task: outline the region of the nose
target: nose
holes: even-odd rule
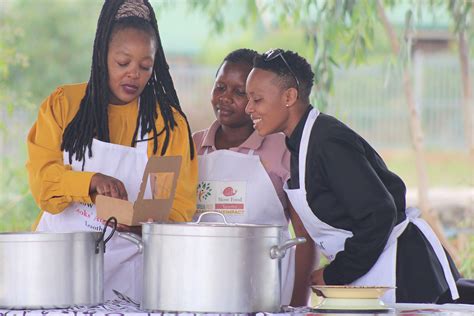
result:
[[[134,78],[138,78],[140,77],[140,73],[138,69],[136,68],[134,68],[130,70],[127,75],[129,76],[127,77]]]
[[[249,98],[249,101],[248,101],[246,106],[245,109],[246,114],[249,115],[253,113],[254,109],[253,105],[251,100]]]
[[[226,91],[222,93],[223,94],[219,96],[219,102],[225,104],[231,104],[232,102],[232,98],[230,97],[228,92]]]

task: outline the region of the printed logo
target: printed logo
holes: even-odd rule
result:
[[[208,199],[212,192],[212,189],[209,182],[202,182],[198,184],[197,191],[198,199],[199,201],[203,201]]]
[[[222,193],[223,193],[223,195],[227,197],[236,195],[238,191],[233,188],[229,186],[224,189]]]

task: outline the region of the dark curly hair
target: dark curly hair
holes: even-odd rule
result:
[[[299,89],[298,90],[299,97],[304,100],[309,100],[309,95],[310,95],[314,80],[314,74],[310,64],[302,57],[293,51],[285,50],[287,51],[281,50],[283,56],[288,64],[288,66],[281,57],[279,57],[266,61],[265,58],[266,54],[260,54],[255,57],[253,63],[253,67],[273,72],[279,76],[281,80],[282,87],[286,89],[291,87]],[[299,81],[299,88],[297,87],[297,83],[292,73],[292,71]],[[288,67],[291,67],[291,72]]]
[[[216,72],[216,77],[221,67],[224,62],[240,63],[249,65],[251,67],[253,66],[253,62],[254,58],[258,55],[257,51],[245,48],[240,48],[242,49],[237,49],[229,53],[223,60]]]

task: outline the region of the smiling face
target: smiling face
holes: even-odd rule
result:
[[[246,79],[252,67],[244,63],[236,63],[225,61],[222,65],[216,77],[214,85],[211,94],[211,102],[217,119],[220,124],[227,127],[236,128],[252,124],[250,117],[244,112],[248,101],[245,88]]]
[[[273,133],[281,132],[288,133],[289,109],[287,103],[286,89],[282,88],[275,73],[257,68],[254,68],[250,73],[247,80],[246,89],[249,100],[245,111],[251,116],[255,129],[262,137]]]
[[[123,105],[129,103],[140,96],[152,74],[156,49],[156,41],[151,35],[144,31],[133,28],[124,28],[113,33],[109,46],[107,59],[109,78],[110,103],[118,105]]]

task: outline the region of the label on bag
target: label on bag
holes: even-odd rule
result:
[[[246,182],[242,181],[202,181],[198,184],[197,193],[197,213],[208,211],[215,211],[230,215],[235,214],[242,215],[245,211]]]

